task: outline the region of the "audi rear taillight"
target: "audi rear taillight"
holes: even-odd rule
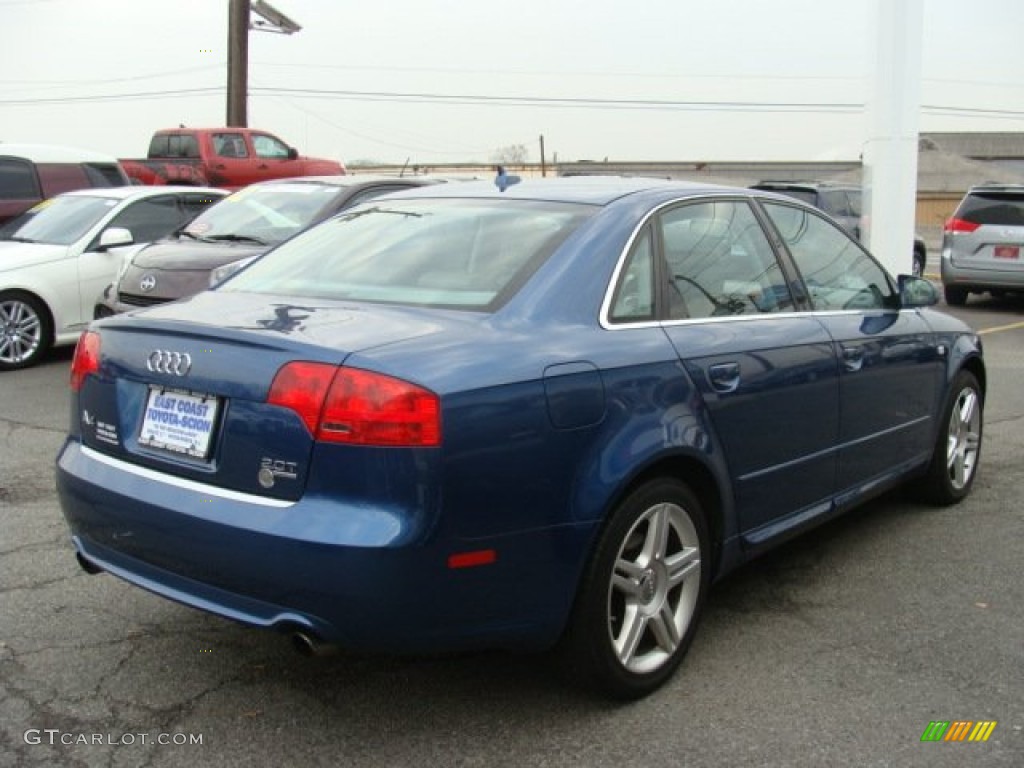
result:
[[[970,233],[979,228],[980,224],[963,219],[955,218],[950,218],[945,223],[944,228],[944,232],[949,233]]]
[[[99,334],[93,331],[84,331],[80,337],[76,347],[71,367],[70,386],[73,392],[79,392],[86,377],[98,371],[100,366],[100,351],[101,347]]]
[[[293,362],[282,367],[274,378],[268,397],[268,403],[289,408],[298,414],[317,441],[377,446],[438,446],[441,440],[439,396],[428,390],[400,379],[360,369],[309,362]]]

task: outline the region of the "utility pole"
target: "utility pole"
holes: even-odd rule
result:
[[[228,43],[227,121],[227,126],[247,127],[248,63],[248,38],[251,0],[229,0]]]
[[[264,0],[229,0],[228,36],[227,126],[247,127],[248,65],[248,35],[250,29],[285,34],[292,34],[300,30],[300,26]],[[261,18],[254,22],[250,21],[251,12]]]
[[[541,164],[541,173],[542,177],[546,177],[545,143],[543,133],[539,137],[540,152]]]

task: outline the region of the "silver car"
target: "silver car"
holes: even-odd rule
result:
[[[987,292],[997,297],[1009,292],[1024,292],[1024,262],[1021,257],[1024,250],[1024,184],[984,184],[970,188],[945,226],[941,258],[941,274],[946,302],[950,305],[964,305],[970,292]]]

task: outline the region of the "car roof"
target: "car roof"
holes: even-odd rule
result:
[[[67,146],[57,145],[22,143],[6,143],[0,142],[0,156],[21,158],[40,163],[76,163],[89,162],[115,163],[119,162],[115,157],[90,150]]]
[[[186,185],[130,185],[128,186],[87,188],[61,193],[58,197],[80,196],[89,197],[103,197],[120,200],[136,198],[152,197],[170,193],[182,193],[186,192],[212,194],[222,198],[228,194],[225,190],[209,187],[201,187]]]
[[[569,176],[546,178],[528,178],[507,187],[504,192],[499,190],[494,180],[467,181],[454,184],[438,184],[425,189],[406,190],[395,194],[404,198],[482,198],[531,200],[599,205],[606,205],[622,197],[643,192],[663,192],[667,198],[673,194],[682,196],[715,193],[750,194],[741,188],[717,186],[694,182],[643,177],[611,176]]]
[[[301,176],[282,178],[259,182],[249,186],[257,187],[275,186],[285,184],[308,183],[345,187],[370,186],[375,184],[400,182],[415,185],[424,185],[438,183],[442,180],[426,176],[419,176],[377,175],[373,174],[357,175],[346,174],[342,175]]]
[[[1008,183],[987,182],[982,184],[974,185],[968,189],[968,194],[975,192],[1001,192],[1024,193],[1024,184]]]

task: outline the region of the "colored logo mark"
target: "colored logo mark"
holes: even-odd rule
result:
[[[988,740],[997,725],[997,721],[931,721],[922,734],[921,741],[926,742],[948,741],[953,742],[984,742]]]

